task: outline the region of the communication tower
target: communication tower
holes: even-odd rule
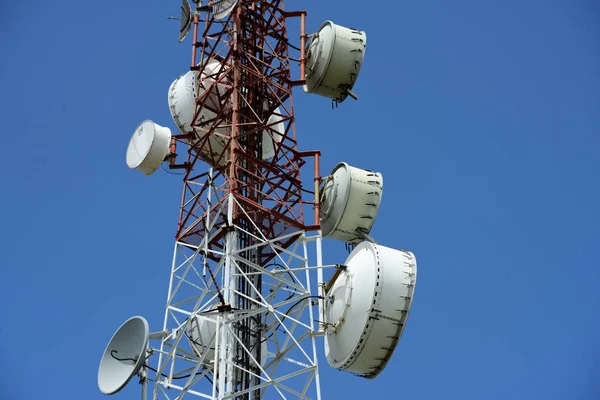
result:
[[[179,41],[183,41],[192,30],[192,57],[189,71],[175,79],[168,91],[168,103],[177,132],[146,119],[134,132],[127,150],[127,165],[149,176],[164,163],[183,172],[183,190],[163,326],[153,333],[143,317],[130,318],[115,332],[102,357],[98,373],[98,386],[103,394],[116,394],[136,375],[140,377],[143,399],[180,399],[187,396],[211,399],[321,399],[317,339],[324,336],[326,358],[330,366],[369,378],[377,377],[389,360],[403,331],[412,300],[416,279],[416,262],[413,253],[381,246],[369,235],[382,200],[383,182],[381,174],[339,163],[329,176],[320,176],[320,151],[301,151],[296,134],[292,90],[297,86],[338,103],[357,97],[352,90],[361,69],[366,47],[366,33],[326,21],[315,34],[306,35],[306,11],[285,11],[283,1],[220,0],[190,4],[183,0]],[[322,237],[330,237],[350,244],[353,249],[344,264],[322,265]],[[300,24],[298,46],[288,38],[287,20],[298,17]],[[312,184],[305,188],[300,173],[310,169]],[[291,66],[299,65],[299,79],[293,79]]]

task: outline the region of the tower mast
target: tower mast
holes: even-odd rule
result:
[[[211,378],[213,398],[261,399],[269,386],[282,397],[320,398],[311,300],[312,296],[308,271],[307,242],[320,244],[318,217],[318,202],[314,201],[314,190],[303,188],[299,169],[312,158],[315,166],[315,187],[318,192],[319,152],[300,152],[297,145],[292,97],[292,87],[304,82],[292,80],[290,66],[295,60],[290,57],[286,19],[299,16],[303,25],[305,12],[286,13],[283,1],[241,1],[230,13],[219,20],[217,13],[194,13],[191,71],[196,71],[197,88],[193,120],[189,132],[173,137],[172,149],[187,147],[187,161],[179,165],[173,153],[170,167],[185,169],[184,184],[169,293],[165,315],[164,332],[171,332],[163,339],[154,394],[156,399],[165,388],[174,388],[188,394],[203,393],[194,389],[202,376]],[[193,364],[177,353],[216,358],[214,363],[209,359]],[[315,210],[313,222],[306,224],[304,210],[307,206]],[[210,171],[198,175],[200,161],[209,164]],[[176,379],[190,374],[185,386],[177,384]],[[313,197],[309,202],[303,201],[303,191]],[[214,337],[207,337],[206,332],[214,333]]]

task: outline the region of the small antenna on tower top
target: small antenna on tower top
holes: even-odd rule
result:
[[[191,28],[194,14],[192,12],[190,4],[188,0],[182,0],[181,11],[181,17],[177,18],[177,17],[170,16],[166,17],[170,20],[181,20],[179,42],[183,42],[184,41]],[[192,0],[196,6],[196,13],[203,12],[209,12],[212,8],[210,5],[200,6],[201,0]]]
[[[212,11],[216,19],[223,19],[229,15],[233,10],[237,4],[239,0],[218,0],[212,4]]]
[[[181,43],[185,38],[189,32],[192,24],[192,16],[191,7],[188,0],[182,0],[181,11],[182,9],[181,16],[181,20],[180,31],[179,42]]]

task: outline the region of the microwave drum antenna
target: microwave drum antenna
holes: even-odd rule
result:
[[[389,248],[368,242],[361,242],[346,259],[346,268],[331,285],[327,293],[328,299],[325,311],[325,319],[329,328],[325,340],[325,353],[330,366],[368,378],[374,378],[384,369],[391,357],[403,332],[413,299],[416,281],[417,265],[414,253]]]
[[[216,309],[206,313],[201,316],[197,315],[191,320],[187,335],[191,346],[194,352],[199,358],[203,358],[203,364],[210,365],[214,363],[215,352],[216,320]],[[264,365],[267,359],[268,353],[268,348],[267,341],[263,338],[261,346],[261,359]]]
[[[169,153],[169,147],[171,139],[171,133],[170,129],[159,125],[150,120],[144,120],[137,128],[131,138],[128,147],[126,155],[126,161],[129,168],[138,170],[146,175],[150,175],[154,173],[165,159]]]
[[[359,75],[366,49],[366,33],[337,25],[330,21],[325,21],[311,40],[308,47],[305,78],[306,79],[305,92],[313,93],[330,98],[338,102],[343,102],[348,95],[357,98],[351,91]]]
[[[192,124],[196,107],[196,97],[209,96],[205,104],[214,109],[219,109],[218,92],[224,90],[221,84],[215,84],[216,79],[213,74],[217,72],[221,64],[215,60],[208,62],[204,69],[200,74],[202,84],[198,87],[197,80],[197,75],[196,71],[190,71],[177,78],[169,87],[168,102],[172,118],[181,134],[187,134],[193,131],[194,133],[190,140],[190,145],[193,146],[202,141],[213,124],[217,125],[213,130],[217,135],[211,135],[203,148],[194,148],[195,152],[200,153],[200,158],[210,164],[215,164],[215,158],[222,153],[226,145],[226,140],[221,135],[227,135],[229,129],[217,127],[222,123],[216,120],[217,114],[206,107],[201,108],[193,128]],[[228,161],[222,158],[220,165],[224,165]]]
[[[323,236],[351,243],[360,243],[363,239],[362,232],[368,235],[373,225],[381,203],[383,188],[383,176],[379,173],[353,167],[343,162],[335,166],[331,174],[326,180],[322,190],[322,195],[320,200],[321,208],[321,227]]]
[[[196,71],[190,71],[176,78],[170,86],[168,99],[169,109],[174,122],[181,134],[186,134],[192,130],[191,125],[193,118],[195,97],[196,95]]]
[[[178,77],[169,87],[168,102],[171,115],[180,133],[185,134],[194,131],[193,143],[202,141],[206,132],[215,121],[217,114],[210,110],[219,108],[219,99],[227,89],[225,85],[217,82],[221,74],[225,74],[226,70],[221,71],[221,63],[215,60],[211,60],[206,65],[201,74],[201,84],[197,85],[197,75],[195,71],[190,71]],[[271,159],[275,154],[275,147],[283,138],[285,130],[285,125],[282,121],[281,110],[277,107],[267,122],[275,132],[270,135],[266,131],[262,133],[263,146],[262,159]],[[226,158],[215,160],[225,150],[226,144],[224,137],[230,135],[230,128],[216,126],[213,131],[218,135],[211,135],[208,141],[210,145],[198,150],[202,159],[211,164],[217,163],[222,166],[227,162]],[[206,105],[199,112],[196,124],[200,129],[193,130],[192,123],[194,115],[196,96],[207,96]],[[211,149],[212,153],[207,149]]]
[[[198,315],[193,318],[190,323],[190,327],[188,331],[188,337],[192,348],[195,354],[199,357],[204,357],[203,364],[211,364],[214,360],[215,349],[216,321],[217,314],[215,309],[214,314]]]

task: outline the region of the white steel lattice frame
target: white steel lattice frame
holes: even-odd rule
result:
[[[186,395],[210,399],[223,399],[238,398],[246,393],[260,391],[260,398],[320,399],[320,388],[316,342],[319,330],[315,323],[319,318],[311,301],[320,290],[316,284],[323,281],[321,271],[332,266],[322,266],[320,234],[307,235],[303,230],[272,239],[262,236],[252,248],[267,246],[274,251],[281,266],[278,270],[265,268],[241,256],[248,249],[236,247],[235,236],[245,230],[235,225],[228,233],[226,250],[217,264],[202,253],[203,246],[194,247],[180,242],[176,242],[163,330],[166,334],[159,349],[153,350],[158,353],[153,398],[180,399]],[[262,364],[257,362],[252,351],[245,349],[257,366],[253,371],[245,371],[262,382],[243,391],[234,392],[230,379],[218,379],[222,376],[233,377],[243,368],[233,361],[233,343],[244,345],[233,328],[237,321],[259,314],[263,315],[266,324],[261,336],[267,338],[268,356]],[[243,295],[228,283],[241,279],[252,283],[251,276],[263,276],[263,286],[270,287],[269,293],[252,300],[256,307],[249,310],[237,310],[234,303],[230,312],[215,312],[213,305],[218,302],[218,293],[222,294],[226,302],[233,301],[234,294]],[[206,354],[196,354],[189,340],[190,322],[194,318],[209,314],[217,315],[216,332],[209,345],[215,348],[215,360],[206,360]],[[280,243],[287,242],[290,237],[296,237],[293,247],[283,248]],[[316,261],[315,265],[309,265],[309,254],[312,247]],[[231,210],[236,199],[230,194],[226,206]],[[250,272],[243,272],[240,263],[250,264]],[[180,385],[178,381],[182,376],[187,376]],[[215,280],[208,277],[212,274]]]

